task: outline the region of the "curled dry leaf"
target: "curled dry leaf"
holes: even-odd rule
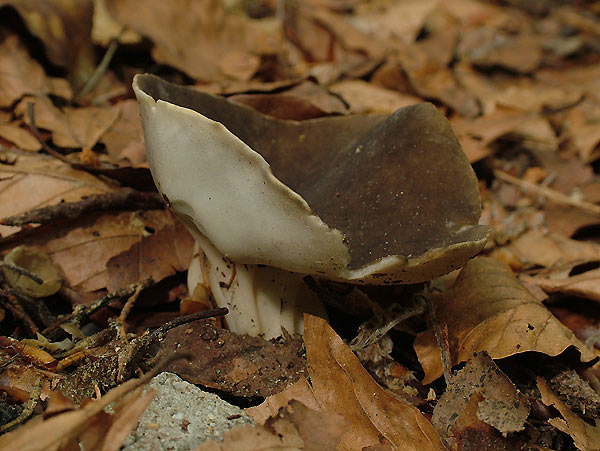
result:
[[[535,351],[554,356],[560,354],[570,346],[577,348],[581,355],[581,360],[586,362],[595,359],[595,354],[574,336],[573,332],[561,324],[557,318],[517,280],[508,266],[488,257],[479,257],[466,264],[452,288],[440,295],[432,297],[432,301],[435,305],[438,322],[448,326],[450,358],[451,366],[466,361],[475,352],[485,351],[494,359],[501,358],[528,351]],[[443,373],[439,349],[432,328],[417,335],[414,346],[425,373],[424,384],[430,383]]]
[[[309,373],[311,379],[313,392],[322,409],[335,412],[344,417],[351,424],[338,445],[338,449],[356,449],[381,444],[381,437],[385,437],[383,443],[387,443],[399,449],[437,450],[443,449],[443,445],[437,433],[429,421],[413,406],[393,397],[377,384],[362,366],[357,358],[343,341],[323,319],[306,314],[304,339],[306,347]]]
[[[68,69],[68,77],[72,86],[76,89],[81,87],[91,75],[96,65],[95,53],[91,40],[93,5],[93,0],[0,0],[0,6],[9,5],[17,10],[31,33],[43,42],[49,60],[54,64]]]
[[[559,271],[555,273],[545,274],[542,276],[531,277],[525,275],[520,278],[525,282],[541,288],[545,293],[560,293],[567,295],[590,299],[595,301],[600,302],[600,269],[598,268],[577,275],[569,276],[568,272]]]
[[[433,424],[443,437],[450,439],[450,431],[456,419],[466,410],[474,395],[480,395],[476,403],[475,413],[478,419],[493,427],[503,434],[523,430],[529,413],[529,407],[526,400],[517,390],[513,384],[508,378],[495,364],[486,353],[478,353],[466,365],[466,366],[453,376],[449,386],[436,405],[432,419]]]
[[[0,44],[0,65],[2,69],[0,73],[0,108],[9,107],[16,101],[26,94],[39,94],[52,93],[69,99],[72,95],[68,84],[61,79],[53,79],[46,76],[42,67],[33,59],[29,55],[17,36],[7,36]]]
[[[537,384],[542,396],[542,402],[548,406],[554,406],[560,413],[562,418],[557,417],[549,419],[548,422],[561,431],[571,436],[577,448],[583,451],[591,451],[600,449],[600,425],[597,419],[595,426],[589,424],[565,405],[555,393],[554,394],[543,379],[538,377]]]

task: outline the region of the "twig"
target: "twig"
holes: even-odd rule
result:
[[[39,330],[37,326],[28,314],[23,307],[18,301],[15,296],[6,290],[0,290],[0,299],[4,300],[3,305],[14,315],[15,319],[20,320],[31,333],[34,337],[38,332]]]
[[[151,286],[154,282],[151,277],[143,281],[135,283],[107,295],[91,304],[85,305],[77,305],[72,313],[59,318],[57,322],[51,326],[45,329],[42,333],[44,336],[55,329],[68,322],[80,325],[85,319],[105,306],[116,300],[131,296],[137,289],[140,285],[144,288]]]
[[[600,215],[600,206],[589,202],[572,198],[562,193],[552,189],[538,185],[532,182],[526,180],[522,180],[498,169],[493,169],[494,176],[503,181],[519,186],[522,190],[531,192],[535,194],[540,195],[555,203],[581,209],[593,215]]]
[[[20,226],[33,223],[46,224],[61,219],[75,219],[85,213],[98,211],[115,210],[126,210],[157,209],[164,208],[164,204],[157,192],[143,192],[134,190],[130,188],[125,188],[115,192],[103,194],[91,195],[84,199],[76,202],[62,203],[29,211],[23,214],[0,219],[0,224],[10,226]]]
[[[447,386],[451,386],[451,381],[453,376],[451,366],[451,359],[449,347],[448,332],[447,324],[442,324],[438,321],[434,303],[429,296],[424,296],[429,308],[430,317],[440,354],[444,377]]]
[[[374,317],[360,326],[358,333],[354,340],[351,342],[350,347],[355,352],[366,348],[379,340],[391,329],[401,322],[409,318],[423,313],[426,309],[426,305],[421,296],[414,296],[407,305],[395,303],[388,307],[380,314]]]
[[[27,269],[4,261],[0,261],[0,265],[6,268],[25,276],[38,284],[43,284],[43,279],[38,276]]]
[[[119,356],[117,379],[119,383],[127,379],[129,376],[138,365],[151,344],[157,341],[161,341],[169,330],[174,328],[197,320],[226,315],[230,311],[226,308],[217,308],[219,309],[206,310],[189,315],[177,318],[161,326],[153,332],[148,331],[143,335],[137,339],[132,341],[125,352]]]
[[[43,380],[41,376],[39,376],[30,394],[30,396],[23,410],[19,415],[19,416],[12,421],[1,426],[0,427],[0,433],[3,433],[15,426],[23,422],[33,415],[33,413],[38,403],[42,390],[43,384]]]
[[[127,344],[127,338],[125,330],[125,323],[126,319],[138,298],[143,288],[140,284],[136,290],[127,300],[125,304],[121,310],[118,320],[119,326],[119,332],[122,340]]]
[[[118,38],[111,41],[101,61],[79,92],[75,95],[74,102],[78,101],[87,94],[94,89],[107,69],[119,45]]]

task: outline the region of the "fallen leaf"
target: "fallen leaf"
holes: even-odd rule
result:
[[[34,103],[34,115],[35,125],[39,128],[48,130],[52,132],[52,141],[56,146],[68,148],[92,148],[117,120],[119,116],[119,108],[114,106],[104,107],[81,107],[77,108],[67,107],[60,109],[54,106],[47,96],[33,98],[29,97],[24,98],[15,109],[16,113],[23,116],[25,122],[30,123],[26,113],[28,103]]]
[[[349,105],[351,114],[366,114],[371,113],[382,114],[387,114],[392,113],[398,109],[403,107],[421,102],[421,98],[408,94],[404,94],[383,88],[378,87],[361,80],[346,80],[330,85],[329,89],[343,98]]]
[[[124,439],[128,432],[126,428],[134,426],[138,419],[152,399],[155,393],[150,391],[142,396],[140,385],[146,382],[147,378],[130,380],[108,392],[99,399],[87,403],[79,409],[71,410],[43,419],[39,417],[11,432],[4,434],[0,439],[0,448],[7,451],[47,451],[72,449],[73,444],[78,447],[78,440],[85,436],[87,427],[95,422],[100,424],[94,437],[87,437],[87,441],[91,440],[95,445],[94,449],[113,450],[119,449],[122,443],[117,443],[118,439]],[[120,409],[111,416],[103,411],[106,405],[127,396],[129,403],[120,403]]]
[[[282,119],[301,120],[315,118],[329,115],[342,114],[347,113],[346,105],[338,98],[325,89],[314,83],[307,81],[294,86],[290,89],[278,93],[262,94],[240,94],[231,96],[228,99],[238,103],[246,104],[265,114]]]
[[[178,221],[171,213],[165,210],[149,210],[145,211],[128,211],[117,213],[93,213],[59,225],[53,223],[38,227],[20,240],[21,244],[42,249],[62,268],[65,280],[70,287],[78,291],[87,292],[99,290],[116,283],[112,278],[107,265],[110,259],[130,249],[152,233],[150,231],[159,231],[165,227],[172,226]],[[171,244],[183,250],[189,242],[189,237],[181,234],[182,240]],[[157,274],[171,273],[172,268],[163,268]],[[154,258],[142,250],[138,255],[146,255],[148,259]],[[85,265],[81,264],[81,258],[85,258]],[[180,259],[187,253],[182,251]],[[131,250],[134,255],[139,250]],[[145,262],[141,267],[148,268]],[[131,276],[131,271],[127,276]]]
[[[107,262],[108,278],[107,289],[112,292],[138,281],[151,277],[154,281],[159,281],[173,274],[177,271],[184,271],[188,268],[193,252],[194,240],[182,223],[174,220],[149,235],[145,235],[128,249],[113,257]]]
[[[228,330],[215,327],[210,321],[197,321],[188,325],[172,329],[160,344],[159,352],[154,359],[158,361],[173,354],[177,349],[184,349],[194,356],[190,362],[181,359],[168,364],[165,370],[178,374],[188,382],[205,386],[243,397],[268,396],[278,393],[305,374],[305,362],[301,355],[301,342],[298,338],[288,341],[271,343],[261,338],[244,335],[238,335]],[[304,398],[299,400],[312,407]]]
[[[105,146],[111,162],[118,164],[139,165],[146,162],[146,155],[143,138],[143,131],[141,125],[138,103],[132,99],[128,99],[118,103],[119,117],[106,132],[102,134],[100,140]]]
[[[534,351],[554,356],[560,354],[570,346],[574,346],[580,353],[582,362],[595,359],[595,354],[574,336],[573,332],[561,324],[541,302],[537,299],[517,280],[508,266],[488,257],[478,257],[465,264],[453,287],[441,295],[432,297],[439,323],[448,325],[450,364],[454,365],[468,360],[473,353],[485,351],[495,360],[519,353]],[[417,336],[414,347],[425,373],[424,384],[428,384],[443,374],[439,348],[431,328]]]
[[[217,0],[201,0],[197,1],[179,0],[166,3],[154,0],[135,1],[106,0],[106,6],[114,19],[153,41],[152,55],[156,62],[170,65],[183,71],[192,77],[206,82],[228,80],[233,70],[236,79],[247,79],[249,74],[256,65],[256,57],[276,54],[278,38],[276,31],[246,17],[225,12],[223,3]],[[243,60],[251,63],[233,69],[231,62]]]
[[[571,436],[575,443],[575,445],[579,450],[590,451],[600,449],[600,425],[597,419],[595,426],[590,425],[577,415],[570,410],[548,387],[546,383],[542,378],[537,377],[537,385],[542,397],[542,402],[548,406],[554,406],[560,413],[562,418],[556,417],[548,420],[549,423],[561,431]]]
[[[27,130],[21,127],[17,121],[12,123],[8,123],[0,124],[0,137],[14,144],[18,149],[32,151],[38,151],[43,147],[38,140]]]
[[[64,163],[55,159],[44,155],[7,151],[2,154],[17,161],[12,165],[0,164],[0,218],[22,214],[32,209],[57,204],[62,201],[69,202],[79,201],[82,197],[93,194],[101,194],[116,191],[116,186],[108,183],[83,171],[75,169]],[[19,227],[0,226],[0,233],[5,237],[20,231]]]
[[[451,439],[451,430],[456,419],[465,411],[475,395],[480,395],[476,402],[475,411],[477,418],[503,434],[523,430],[529,413],[529,407],[527,401],[517,390],[514,385],[486,353],[479,353],[474,355],[472,359],[468,361],[465,367],[452,376],[450,383],[434,408],[432,423],[445,439]]]
[[[245,425],[241,425],[226,431],[223,435],[223,440],[220,442],[213,440],[206,442],[195,448],[195,451],[227,451],[231,450],[242,451],[269,450],[280,450],[291,451],[302,450],[303,442],[298,435],[274,433],[262,427],[256,427]]]
[[[36,61],[31,58],[17,36],[7,36],[0,44],[0,65],[2,69],[0,73],[0,107],[9,107],[26,94],[45,94],[50,93],[70,98],[71,94],[68,84],[61,79],[52,79],[46,76],[43,69]]]
[[[496,429],[482,421],[478,417],[478,413],[479,403],[485,400],[479,393],[474,393],[467,405],[458,416],[455,420],[451,430],[452,437],[453,449],[460,450],[468,449],[481,450],[492,450],[519,451],[523,449],[524,445],[515,434],[501,434]]]
[[[564,295],[575,296],[600,302],[600,269],[594,269],[577,275],[569,276],[568,272],[561,271],[557,273],[544,274],[544,276],[531,277],[526,275],[522,276],[522,280],[539,287],[547,293],[560,293]]]
[[[546,268],[563,267],[568,265],[599,261],[600,259],[600,245],[590,241],[579,241],[571,239],[555,233],[546,233],[536,230],[530,230],[511,242],[510,244],[504,247],[505,251],[512,252],[526,267],[539,266]]]
[[[270,395],[260,405],[245,409],[245,411],[257,424],[264,425],[268,418],[277,415],[281,408],[286,407],[292,401],[299,401],[305,406],[313,410],[320,410],[320,405],[314,394],[308,380],[302,376],[299,380],[281,392]]]
[[[0,5],[10,5],[18,11],[29,30],[33,34],[43,42],[49,60],[56,65],[68,68],[68,78],[75,89],[80,88],[90,77],[96,66],[96,58],[91,39],[93,8],[93,0],[1,0]]]
[[[442,442],[429,421],[413,406],[391,396],[377,384],[362,366],[357,358],[343,341],[323,319],[305,314],[305,330],[304,337],[307,353],[308,366],[314,394],[323,409],[335,412],[343,416],[350,424],[349,430],[343,435],[338,448],[345,449],[359,449],[381,443],[381,436],[385,437],[384,443],[403,449],[438,450],[443,448]]]

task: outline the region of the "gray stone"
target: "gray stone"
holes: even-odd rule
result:
[[[127,451],[142,450],[190,450],[207,440],[214,439],[221,440],[224,432],[233,427],[240,424],[253,424],[252,420],[239,408],[224,401],[214,394],[206,392],[171,373],[163,372],[152,379],[146,389],[153,388],[158,392],[140,419],[137,427],[125,441],[123,449]]]

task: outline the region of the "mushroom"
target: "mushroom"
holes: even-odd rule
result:
[[[305,275],[356,284],[388,285],[424,282],[459,268],[484,247],[489,229],[479,224],[480,202],[477,179],[447,119],[431,104],[423,103],[403,108],[390,115],[363,115],[330,117],[301,121],[284,121],[265,116],[248,107],[186,87],[174,85],[152,75],[136,75],[133,85],[140,107],[149,164],[155,182],[167,205],[181,218],[196,239],[199,252],[189,271],[190,291],[198,281],[208,285],[217,305],[229,307],[228,326],[236,332],[271,337],[280,335],[282,326],[290,332],[302,332],[302,312],[325,313],[316,296],[303,282]]]

